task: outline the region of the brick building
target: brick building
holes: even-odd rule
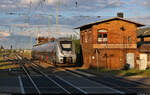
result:
[[[139,60],[143,61],[140,63],[142,64],[147,64],[147,67],[150,67],[150,27],[143,27],[145,28],[141,28],[137,31],[138,43],[139,56]]]
[[[102,19],[102,20],[91,23],[75,28],[76,29],[80,29],[80,42],[82,47],[83,59],[84,67],[90,67],[88,66],[95,67],[99,67],[111,69],[120,69],[124,67],[125,63],[128,63],[131,69],[136,67],[136,58],[138,54],[137,47],[137,35],[136,30],[137,32],[138,27],[144,26],[144,25],[130,20],[124,19],[122,14],[119,14],[118,17],[114,17],[106,19]]]

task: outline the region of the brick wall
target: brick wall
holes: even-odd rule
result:
[[[99,25],[94,25],[90,28],[87,28],[81,29],[80,34],[80,39],[82,46],[83,55],[84,67],[102,67],[112,69],[119,69],[123,68],[125,63],[126,63],[126,53],[134,53],[135,55],[135,60],[137,56],[137,48],[128,48],[124,47],[120,48],[113,48],[113,47],[108,49],[104,48],[98,48],[99,51],[98,58],[95,52],[95,48],[93,48],[93,44],[98,44],[97,41],[97,31],[100,29],[104,29],[108,31],[108,35],[107,37],[108,41],[107,44],[137,44],[137,37],[136,30],[137,28],[135,24],[120,20],[114,20],[112,21],[106,22],[98,24]],[[123,27],[124,29],[124,31],[120,29]],[[127,38],[131,37],[130,38],[130,39]]]
[[[137,40],[136,28],[135,24],[134,24],[120,20],[114,20],[112,21],[103,23],[96,25],[93,26],[93,39],[94,37],[93,41],[95,41],[92,43],[97,43],[97,33],[98,29],[106,29],[108,32],[108,44],[117,44],[128,43],[128,37],[131,36],[131,39],[130,44],[136,44]],[[125,30],[123,31],[119,28],[124,27]]]

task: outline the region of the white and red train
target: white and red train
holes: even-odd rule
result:
[[[33,59],[37,59],[52,63],[55,65],[58,63],[75,63],[76,61],[75,46],[72,40],[68,38],[59,38],[53,41],[50,41],[46,43],[42,44],[34,45],[33,49],[32,50],[32,57]]]

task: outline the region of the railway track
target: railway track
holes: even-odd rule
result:
[[[21,56],[17,55],[15,56],[19,59],[19,63],[20,63],[22,68],[30,81],[38,94],[45,93],[53,93],[54,90],[61,93],[69,94],[73,93],[82,94],[87,94],[86,91],[83,90],[68,82],[62,79],[61,77],[57,76],[56,75],[51,77],[49,76],[41,70],[40,70],[39,66],[35,64],[30,62],[30,61],[24,59],[23,60]],[[40,79],[34,79],[30,74],[31,68],[30,70],[24,65],[27,64],[32,64],[30,65],[32,69],[33,70],[41,75]],[[43,81],[44,81],[46,82],[45,86],[47,87],[45,88],[39,87],[42,85]],[[46,85],[49,83],[50,85]],[[53,82],[53,86],[49,86],[52,85]]]
[[[98,83],[101,83],[108,86],[126,93],[127,94],[137,94],[142,95],[140,94],[145,95],[150,95],[150,85],[141,83],[139,82],[129,80],[119,77],[104,75],[100,74],[100,76],[96,77],[90,77],[80,73],[75,72],[71,70],[69,70],[65,68],[62,67],[61,69],[65,69],[63,70],[68,73],[72,73],[74,75],[85,77],[87,79],[94,81]]]
[[[138,82],[129,80],[119,77],[104,75],[100,74],[99,76],[94,77],[90,77],[80,73],[72,71],[73,70],[69,70],[64,68],[67,72],[69,72],[82,76],[86,78],[94,81],[98,83],[102,83],[103,84],[111,87],[115,89],[117,89],[126,93],[127,94],[131,94],[146,95],[150,95],[150,85],[145,84]]]
[[[100,83],[113,88],[125,93],[125,94],[129,94],[148,95],[150,94],[150,85],[143,84],[138,82],[132,81],[118,77],[110,76],[106,76],[102,75],[94,77],[90,77],[80,73],[74,72],[74,71],[63,68],[60,69],[64,69],[66,73],[69,73],[73,75],[74,76],[80,76],[85,78],[85,79],[94,81],[96,83]],[[66,81],[62,78],[60,76],[54,75],[53,77],[53,81],[54,80],[61,85],[63,86],[61,87],[66,87],[65,89],[69,92],[73,91],[75,90],[75,92],[81,93],[87,94],[85,93],[87,92],[77,87]],[[48,75],[43,72],[42,73],[42,68],[38,65],[29,61],[28,59],[25,59],[28,64],[32,64],[33,67],[31,68],[33,69],[41,74],[42,76],[49,77]],[[70,88],[66,88],[68,87],[66,86],[72,87],[72,90],[70,91]],[[65,85],[60,82],[66,83]],[[57,69],[55,68],[54,68],[52,69]],[[71,92],[73,93],[75,93],[73,92]]]

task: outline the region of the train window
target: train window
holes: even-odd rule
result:
[[[71,44],[62,44],[62,47],[65,48],[71,48]]]
[[[71,51],[72,49],[72,41],[61,41],[60,43],[62,50]]]

